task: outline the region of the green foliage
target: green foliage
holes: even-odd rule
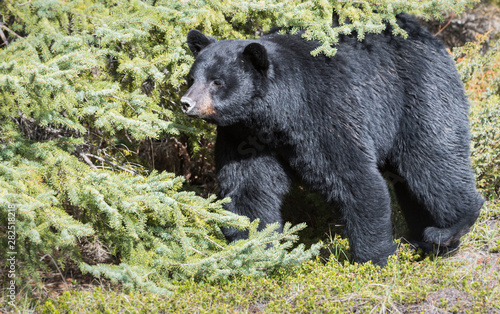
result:
[[[477,178],[477,184],[488,199],[498,199],[500,195],[500,79],[500,40],[495,41],[485,54],[481,54],[487,35],[479,37],[476,42],[468,43],[463,47],[454,50],[454,54],[458,61],[457,66],[472,104],[471,109],[472,159]]]
[[[216,201],[214,196],[206,199],[197,196],[192,192],[178,191],[182,186],[183,179],[167,172],[159,173],[153,172],[147,176],[133,175],[127,172],[95,171],[61,148],[73,144],[75,140],[36,142],[28,142],[19,137],[14,137],[12,145],[5,148],[0,154],[0,190],[3,225],[7,225],[8,204],[16,204],[17,252],[21,259],[20,275],[30,279],[36,276],[39,265],[38,259],[41,254],[48,254],[56,257],[56,262],[62,264],[70,258],[81,263],[81,268],[98,277],[102,274],[116,282],[122,282],[125,288],[142,287],[155,291],[165,292],[171,280],[179,280],[192,277],[197,278],[217,279],[240,274],[260,274],[277,266],[292,266],[308,259],[317,252],[319,244],[313,247],[311,251],[304,251],[303,245],[286,252],[297,239],[296,232],[305,226],[285,227],[282,234],[275,233],[276,225],[257,233],[257,220],[250,225],[247,219],[222,210],[221,204],[228,200]],[[77,238],[93,237],[96,242],[105,244],[111,255],[120,257],[120,265],[90,265],[81,261]],[[220,227],[250,228],[250,239],[229,246],[224,242]],[[7,247],[7,238],[2,236],[1,247]],[[274,244],[271,249],[265,250],[268,244]]]

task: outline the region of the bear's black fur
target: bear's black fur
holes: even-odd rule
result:
[[[384,265],[396,248],[391,235],[390,198],[384,173],[393,178],[395,191],[415,242],[455,248],[477,218],[484,199],[475,190],[474,175],[469,163],[469,148],[470,142],[467,100],[454,63],[442,43],[409,16],[400,14],[397,22],[408,34],[408,39],[392,36],[390,28],[378,35],[369,34],[361,43],[355,36],[341,36],[335,57],[311,56],[310,52],[318,46],[318,42],[304,40],[298,35],[272,33],[255,40],[228,40],[218,41],[195,30],[189,32],[187,42],[196,59],[189,74],[190,88],[181,100],[187,115],[205,119],[217,124],[216,160],[217,176],[221,197],[231,197],[232,202],[225,206],[230,211],[260,220],[260,228],[272,222],[281,222],[280,208],[293,180],[298,179],[321,193],[340,208],[354,261]],[[226,236],[233,240],[245,237],[243,232],[225,229]]]

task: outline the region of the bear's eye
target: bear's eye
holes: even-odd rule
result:
[[[217,87],[220,87],[224,85],[224,82],[220,79],[214,79],[212,82],[213,85]]]

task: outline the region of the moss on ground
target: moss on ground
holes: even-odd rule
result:
[[[348,263],[344,257],[349,251],[347,240],[339,237],[332,237],[324,248],[332,254],[328,260],[319,258],[293,270],[282,269],[265,277],[244,277],[222,282],[199,282],[189,281],[179,284],[172,295],[164,296],[148,293],[127,293],[99,288],[88,291],[66,291],[56,297],[49,298],[36,305],[36,312],[43,313],[155,313],[159,312],[176,313],[300,313],[391,312],[407,312],[412,313],[445,311],[457,313],[488,313],[500,311],[500,255],[498,251],[500,243],[500,202],[487,203],[479,221],[464,238],[461,249],[453,256],[435,258],[431,256],[423,257],[409,249],[408,245],[401,245],[397,255],[393,256],[386,267],[382,269],[369,263],[361,265]]]

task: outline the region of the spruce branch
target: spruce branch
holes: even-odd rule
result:
[[[381,3],[377,3],[364,1],[354,0],[337,0],[337,2],[341,3],[345,3],[362,4],[366,4],[378,6],[382,4]]]
[[[88,157],[88,155],[82,152],[78,152],[79,156],[82,157],[83,160],[94,170],[98,170],[98,169],[92,162]]]
[[[101,157],[90,153],[82,153],[79,155],[83,155],[87,157],[91,157],[101,161],[109,164],[113,166],[113,167],[129,173],[133,175],[140,176],[140,174],[136,171],[128,169],[113,162],[112,162],[106,158]]]
[[[2,28],[4,29],[15,36],[19,39],[23,39],[23,37],[19,35],[15,32],[6,26],[5,24],[1,23],[0,24],[0,28]],[[0,34],[2,35],[2,39],[6,39],[3,41],[7,41],[4,34],[0,29]]]
[[[8,45],[9,43],[3,31],[2,30],[1,26],[0,28],[0,36],[3,41],[6,44],[4,45]]]

